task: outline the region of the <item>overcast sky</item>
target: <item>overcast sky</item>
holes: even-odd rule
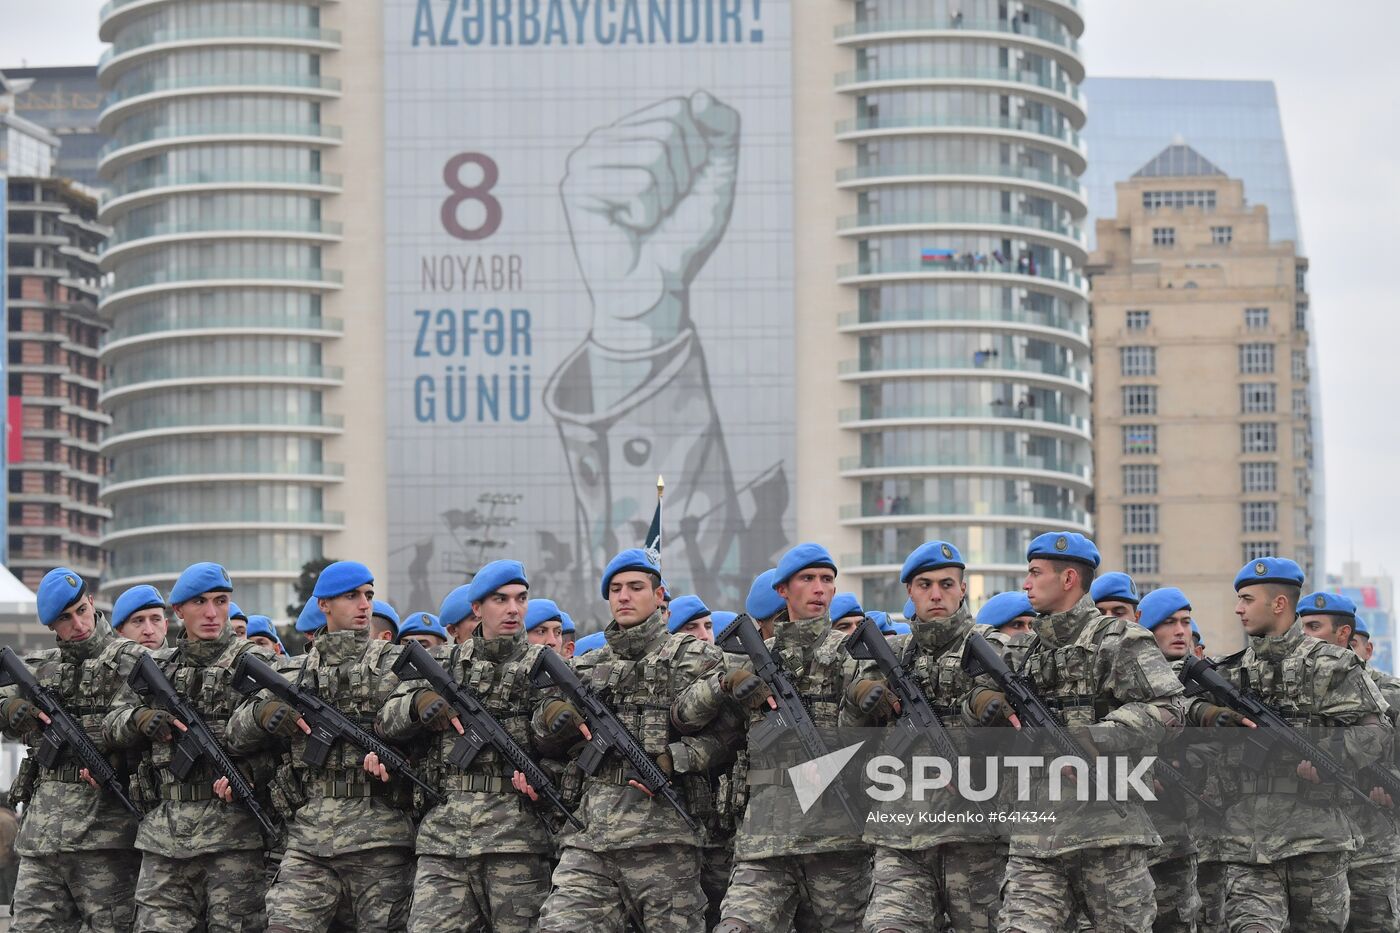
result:
[[[1395,103],[1400,94],[1393,49],[1400,26],[1400,5],[1391,0],[1351,0],[1333,5],[1296,0],[1080,0],[1086,16],[1085,54],[1090,75],[1274,80],[1277,85],[1302,231],[1310,262],[1311,301],[1319,350],[1325,456],[1329,569],[1336,571],[1351,552],[1370,573],[1381,567],[1400,572],[1400,319],[1395,296],[1400,290],[1400,248],[1390,242],[1400,215],[1400,120]],[[102,0],[0,0],[0,64],[59,65],[93,63],[103,48],[96,38],[96,16]]]

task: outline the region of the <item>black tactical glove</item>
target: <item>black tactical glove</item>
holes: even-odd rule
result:
[[[980,725],[986,726],[1002,724],[1009,721],[1009,717],[1013,711],[1008,702],[1004,693],[984,690],[972,701],[972,710]]]
[[[13,697],[0,702],[0,722],[4,722],[4,728],[14,733],[23,734],[37,728],[41,725],[36,709],[29,701],[21,697]]]
[[[761,709],[772,695],[771,691],[761,678],[748,669],[738,669],[723,676],[720,682],[721,689],[742,705],[751,710]]]
[[[570,703],[564,700],[552,700],[545,705],[543,715],[546,728],[551,736],[563,738],[578,730],[579,725],[583,722],[583,717],[579,710]]]
[[[135,712],[135,722],[142,735],[149,739],[164,741],[170,741],[172,737],[172,729],[170,725],[173,716],[167,710],[144,707]]]
[[[848,689],[847,698],[860,713],[879,719],[885,719],[893,712],[886,682],[882,680],[867,679],[858,681]]]
[[[416,694],[413,705],[414,714],[419,722],[429,729],[435,731],[443,731],[450,727],[451,720],[455,714],[445,699],[439,694],[431,690],[423,689]]]
[[[279,700],[262,701],[254,709],[255,719],[264,730],[273,735],[283,738],[290,738],[299,731],[297,724],[299,716],[293,707]]]

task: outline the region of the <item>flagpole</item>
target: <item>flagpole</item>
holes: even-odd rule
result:
[[[664,479],[662,475],[658,474],[657,481],[657,486],[658,504],[657,508],[658,520],[662,515],[662,511],[664,495]],[[657,549],[657,560],[658,570],[661,570],[661,538],[659,535]],[[661,523],[659,519],[658,524],[658,531],[660,531]]]

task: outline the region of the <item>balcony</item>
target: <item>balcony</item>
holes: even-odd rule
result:
[[[120,369],[109,373],[103,398],[104,403],[113,397],[139,387],[149,390],[160,390],[164,383],[180,384],[190,382],[198,384],[260,382],[276,382],[338,384],[343,381],[343,369],[315,363],[287,363],[283,364],[251,363],[244,365],[205,366],[197,364],[173,364],[134,367],[135,372],[127,372]]]
[[[339,174],[312,171],[302,172],[272,172],[252,170],[235,170],[223,172],[164,173],[129,180],[122,184],[114,185],[101,202],[101,210],[105,212],[113,207],[115,203],[129,196],[140,195],[152,196],[176,193],[164,189],[208,188],[269,189],[310,189],[317,193],[336,193],[341,190],[343,181]]]
[[[948,116],[926,115],[896,116],[879,115],[848,118],[837,122],[835,129],[838,138],[852,140],[875,135],[912,135],[924,133],[949,134],[988,132],[995,135],[1012,134],[1017,138],[1031,137],[1031,141],[1049,141],[1059,148],[1063,156],[1073,161],[1077,171],[1082,172],[1087,164],[1083,143],[1078,132],[1069,128],[1058,128],[1045,122],[1007,117],[978,115]]]
[[[262,333],[273,330],[341,334],[345,326],[341,319],[300,313],[243,315],[223,314],[183,314],[179,319],[164,317],[156,319],[130,320],[131,315],[124,315],[122,321],[107,334],[103,346],[104,350],[127,341],[137,341],[144,336],[159,339],[160,335],[175,332],[224,331],[250,330]]]
[[[265,140],[278,143],[299,142],[314,146],[339,144],[343,135],[340,127],[317,123],[258,123],[222,122],[220,123],[165,125],[148,127],[136,132],[118,135],[102,147],[99,157],[99,171],[110,171],[123,162],[146,156],[155,150],[206,142],[228,143]]]
[[[226,220],[208,220],[197,222],[173,223],[164,222],[123,225],[106,243],[99,258],[109,264],[112,256],[124,253],[139,253],[179,238],[190,240],[231,239],[281,239],[317,242],[332,242],[342,237],[343,224],[316,218],[288,219],[251,219],[231,218]]]
[[[1074,122],[1076,128],[1082,128],[1088,113],[1078,85],[1033,70],[977,67],[941,68],[929,66],[863,68],[840,73],[835,78],[836,89],[841,92],[861,94],[887,87],[910,87],[946,85],[959,88],[981,85],[996,90],[1005,90],[1004,85],[1015,85],[1017,92],[1057,107],[1064,107],[1066,115]]]
[[[897,513],[876,510],[873,505],[845,505],[840,508],[840,520],[847,525],[864,525],[957,522],[986,518],[993,519],[1000,517],[1011,518],[1013,524],[1021,524],[1023,520],[1029,518],[1087,528],[1089,524],[1089,513],[1076,509],[1017,502],[920,502],[909,505]]]
[[[1005,179],[1013,183],[1028,183],[1038,190],[1043,186],[1050,186],[1073,194],[1080,205],[1084,204],[1084,188],[1075,175],[1025,166],[941,163],[887,164],[880,163],[854,166],[837,170],[838,187],[863,187],[873,182],[902,183],[908,181],[947,181],[965,178],[975,181],[991,178]]]
[[[1065,29],[1019,20],[982,20],[922,17],[909,19],[861,19],[838,25],[833,33],[837,45],[859,46],[874,41],[886,41],[896,39],[926,39],[1007,42],[1049,53],[1078,82],[1085,78],[1078,40]]]
[[[193,29],[140,30],[117,41],[99,58],[98,67],[99,77],[106,77],[115,66],[122,65],[181,46],[246,45],[262,45],[303,47],[327,51],[339,48],[342,34],[337,30],[289,24],[260,26],[231,24],[221,26]]]
[[[1016,456],[998,453],[989,453],[978,456],[961,455],[956,456],[941,452],[922,455],[861,456],[842,458],[838,463],[843,475],[902,475],[945,473],[966,474],[970,472],[1021,471],[1043,474],[1056,474],[1081,480],[1084,488],[1088,488],[1090,469],[1087,464],[1038,456]]]
[[[1089,432],[1089,418],[1036,406],[1019,407],[1007,404],[974,407],[928,406],[865,406],[840,410],[839,421],[843,426],[854,427],[863,423],[895,420],[904,421],[932,421],[965,420],[969,421],[1004,420],[1062,426],[1082,435],[1087,439]]]
[[[897,280],[983,278],[1002,280],[1017,285],[1035,286],[1055,284],[1071,298],[1087,298],[1086,283],[1081,275],[1074,271],[1058,271],[1042,267],[1031,268],[987,260],[976,264],[971,268],[958,266],[957,262],[880,262],[870,261],[845,264],[838,267],[837,274],[841,284],[860,285],[869,280],[890,279]]]
[[[338,480],[344,476],[344,465],[336,463],[314,462],[277,462],[264,459],[231,459],[215,463],[165,462],[144,468],[126,467],[113,470],[106,475],[102,495],[153,484],[196,483],[239,481],[251,478],[317,482]]]
[[[184,75],[172,77],[150,77],[134,82],[124,83],[105,98],[102,118],[105,122],[109,118],[111,109],[123,103],[142,96],[183,91],[201,91],[213,88],[227,88],[234,89],[251,88],[277,90],[284,89],[296,92],[311,92],[314,96],[337,97],[342,87],[340,78],[309,74],[262,74],[246,72],[242,73],[207,75]]]
[[[947,228],[966,230],[988,227],[1011,228],[1042,232],[1053,235],[1052,242],[1068,246],[1083,258],[1087,256],[1087,247],[1082,228],[1073,224],[1024,212],[966,213],[950,211],[925,210],[913,212],[878,212],[844,216],[837,220],[837,229],[843,236],[865,236],[872,232],[889,232],[891,227],[912,230],[931,228]]]
[[[343,279],[342,272],[316,267],[291,268],[283,267],[248,268],[236,267],[209,267],[188,269],[160,269],[121,275],[111,287],[103,292],[100,303],[101,310],[110,313],[117,304],[153,293],[164,291],[244,286],[292,288],[319,291],[340,289]]]
[[[948,358],[901,356],[893,359],[866,359],[841,361],[837,369],[844,381],[858,380],[880,374],[895,373],[929,377],[954,376],[961,379],[978,378],[1019,378],[1025,381],[1087,390],[1089,386],[1089,372],[1076,367],[1054,364],[1032,359],[1005,359],[993,357],[979,365],[974,360]]]
[[[138,516],[121,515],[109,522],[106,534],[101,539],[103,547],[115,541],[132,538],[212,530],[248,531],[275,530],[297,530],[330,531],[344,529],[344,513],[318,510],[286,510],[262,509],[258,510],[208,511],[202,510],[173,513],[149,513]]]
[[[953,323],[1022,324],[1033,328],[1063,331],[1075,335],[1081,344],[1088,340],[1087,324],[1061,315],[1029,313],[1014,309],[998,308],[979,308],[975,309],[872,309],[842,313],[838,319],[839,330],[844,333],[857,333],[901,329],[916,329],[922,324]]]
[[[201,415],[177,415],[151,414],[139,408],[124,413],[125,417],[112,425],[102,443],[103,452],[111,457],[115,449],[150,439],[184,435],[281,433],[285,434],[332,435],[340,433],[344,425],[344,417],[319,413],[255,412],[223,412]]]

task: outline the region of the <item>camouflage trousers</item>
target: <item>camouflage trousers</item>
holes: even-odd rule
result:
[[[733,865],[733,842],[732,837],[719,846],[707,846],[701,850],[702,862],[700,884],[707,901],[706,918],[706,930],[711,929],[719,923],[721,905],[728,888]]]
[[[721,909],[722,919],[740,921],[758,933],[794,929],[799,933],[853,933],[858,929],[870,899],[872,886],[871,857],[868,848],[853,843],[850,851],[736,861]]]
[[[419,855],[413,883],[413,900],[408,925],[409,933],[433,933],[442,929],[489,930],[495,933],[527,933],[532,930],[551,885],[549,859],[543,855],[524,853],[504,853],[462,859],[429,855]]]
[[[131,930],[135,915],[135,888],[142,853],[126,849],[68,853],[23,858],[19,865],[14,895],[15,918],[11,929],[17,933],[65,933],[82,930],[125,933]]]
[[[1215,861],[1198,862],[1197,873],[1197,888],[1201,903],[1198,927],[1199,933],[1224,933],[1227,929],[1224,914],[1224,904],[1226,869],[1226,863]]]
[[[971,933],[992,933],[1001,902],[1000,890],[1007,861],[1006,843],[949,843],[928,849],[911,851],[881,846],[875,846],[873,894],[864,918],[865,932],[921,933],[940,929],[940,919],[946,917],[952,930]]]
[[[1197,860],[1195,854],[1188,854],[1150,865],[1150,870],[1155,889],[1156,918],[1152,927],[1153,933],[1197,933],[1201,901],[1197,888]]]
[[[1348,883],[1350,890],[1350,921],[1346,933],[1400,933],[1400,906],[1397,902],[1397,883],[1400,878],[1400,865],[1393,861],[1381,861],[1360,866],[1353,864],[1348,871]]]
[[[1268,865],[1230,863],[1227,868],[1225,911],[1229,932],[1236,933],[1246,930],[1279,933],[1284,930],[1305,931],[1312,933],[1344,933],[1349,918],[1350,894],[1347,878],[1348,852],[1327,852],[1298,856]]]
[[[1151,929],[1155,913],[1154,885],[1149,867],[1147,850],[1139,847],[1119,846],[1081,850],[1046,859],[1013,855],[1008,860],[998,923],[999,933],[1058,933],[1077,909],[1096,933],[1139,933]]]
[[[539,920],[539,933],[611,933],[623,931],[629,918],[648,933],[705,933],[705,897],[700,886],[700,849],[685,845],[658,845],[597,853],[566,845],[552,877],[553,889],[545,901]]]
[[[403,847],[383,847],[329,857],[316,856],[294,850],[285,853],[275,881],[266,897],[268,930],[278,933],[325,933],[342,905],[348,905],[352,930],[392,933],[406,929],[412,892],[413,867],[411,851]]]
[[[189,858],[173,859],[147,852],[143,857],[136,889],[137,930],[143,933],[186,933],[196,930],[212,933],[253,933],[264,929],[263,899],[266,889],[263,854],[260,849],[206,854]]]

